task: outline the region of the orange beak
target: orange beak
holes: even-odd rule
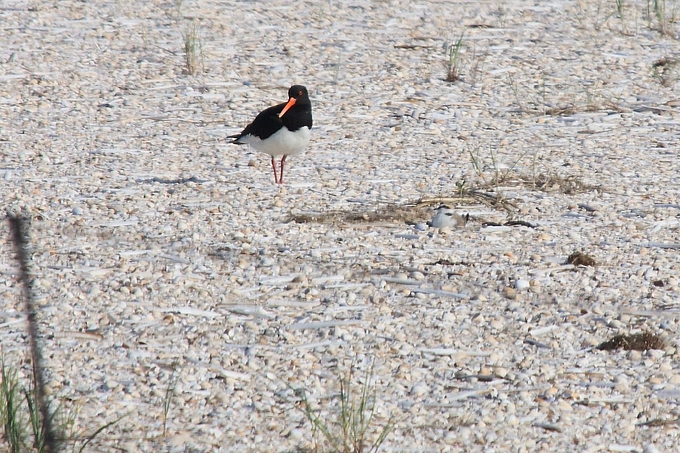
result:
[[[291,97],[286,104],[283,109],[278,116],[280,118],[296,103],[296,99]]]

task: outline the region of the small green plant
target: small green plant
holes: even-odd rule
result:
[[[30,424],[32,430],[34,441],[33,445],[38,452],[42,453],[47,451],[46,430],[46,425],[43,421],[41,412],[38,406],[38,397],[35,382],[32,382],[28,389],[24,389],[23,391],[28,409]],[[53,448],[59,449],[68,436],[67,433],[73,434],[73,429],[77,412],[73,411],[65,412],[61,403],[54,410],[50,410],[48,405],[48,417],[50,417],[50,424],[54,429],[55,438],[52,441]]]
[[[175,0],[174,3],[174,16],[175,20],[179,21],[180,20],[182,16],[182,12],[181,12],[184,0]]]
[[[623,21],[624,19],[624,13],[623,15],[624,8],[624,4],[623,0],[615,0],[616,2],[617,14],[618,12],[619,18]]]
[[[582,28],[592,28],[597,31],[601,30],[615,13],[614,11],[609,12],[609,6],[601,4],[600,2],[589,2],[585,0],[577,0],[576,6],[578,10],[577,18]],[[595,3],[594,11],[592,5]]]
[[[480,157],[480,146],[473,147],[468,147],[468,152],[470,156],[472,165],[475,172],[478,176],[483,177],[483,163]]]
[[[31,381],[28,388],[21,386],[16,370],[7,368],[4,355],[0,353],[0,419],[11,453],[26,451],[27,445],[26,427],[29,422],[32,429],[33,437],[32,447],[40,453],[47,452],[56,453],[67,440],[72,440],[74,453],[80,437],[72,436],[77,411],[65,412],[60,404],[52,411],[50,400],[46,399],[41,349],[37,340],[36,312],[28,276],[31,268],[29,261],[28,223],[24,217],[10,214],[8,218],[12,232],[12,237],[20,266],[20,279],[23,284],[23,294],[26,305],[32,367]],[[121,419],[107,424],[88,436],[79,453],[102,431]],[[22,406],[19,394],[25,396],[26,408]]]
[[[319,451],[319,444],[317,440],[319,436],[324,446],[320,451],[338,453],[377,453],[387,437],[394,428],[394,422],[392,418],[380,429],[372,427],[375,413],[375,387],[370,383],[373,373],[373,362],[366,372],[358,396],[354,392],[352,365],[346,377],[340,379],[340,413],[337,420],[330,421],[322,419],[321,412],[314,409],[307,398],[305,390],[301,389],[294,390],[301,403],[301,409],[308,420],[311,424],[314,435],[315,447],[314,451]]]
[[[487,58],[490,54],[490,46],[487,46],[484,53],[478,53],[477,48],[476,41],[473,45],[471,60],[472,60],[472,64],[469,71],[469,78],[474,86],[482,73]]]
[[[464,179],[462,179],[456,182],[456,186],[457,192],[459,197],[463,198],[468,192],[468,188]]]
[[[26,421],[21,419],[19,394],[20,394],[19,382],[16,371],[7,369],[3,357],[2,362],[0,392],[0,421],[4,429],[4,436],[9,445],[10,452],[15,453],[20,453],[26,442]]]
[[[37,401],[37,395],[35,381],[35,370],[31,382],[27,388],[21,385],[16,370],[8,368],[2,356],[0,360],[0,422],[4,431],[4,435],[11,453],[19,453],[29,451],[34,451],[41,453],[49,451],[47,447],[45,425]],[[104,425],[91,434],[87,435],[79,435],[74,431],[78,413],[77,409],[68,410],[60,403],[56,408],[52,409],[48,406],[48,412],[53,430],[52,449],[59,449],[69,442],[72,446],[72,452],[82,453],[85,449],[99,434],[125,417],[127,414],[111,422]],[[29,436],[29,426],[32,437],[32,442]]]
[[[650,28],[651,26],[651,18],[653,17],[657,19],[659,30],[662,34],[667,34],[667,23],[665,7],[665,0],[648,0],[648,16],[650,19]]]
[[[616,11],[618,16],[621,23],[621,33],[626,36],[630,36],[635,33],[629,30],[627,20],[628,19],[626,9],[624,4],[624,0],[615,0],[616,4]],[[637,11],[634,6],[629,10],[631,10],[635,18],[637,18]]]
[[[520,111],[526,111],[522,97],[519,83],[513,74],[509,73],[507,77],[508,77],[508,83],[513,93],[516,102],[518,106]]]
[[[661,34],[669,36],[674,36],[671,24],[675,22],[677,13],[678,3],[675,1],[669,14],[666,5],[666,0],[647,0],[647,14],[649,26],[651,29],[654,19],[656,19],[658,29]]]
[[[336,62],[334,76],[333,80],[334,84],[337,84],[340,77],[341,65],[341,55],[342,57],[341,53],[338,57],[337,64]]]
[[[463,46],[464,31],[454,43],[445,42],[445,48],[447,56],[447,73],[445,81],[450,82],[455,82],[461,79],[461,53]]]
[[[180,372],[178,370],[178,363],[176,360],[172,365],[172,371],[169,378],[168,383],[164,397],[163,402],[163,435],[165,438],[167,431],[167,424],[168,416],[172,402],[172,399],[175,393],[176,386],[180,376]]]
[[[513,93],[520,112],[545,115],[547,112],[548,99],[547,80],[546,72],[541,72],[541,85],[534,85],[534,88],[541,88],[537,92],[523,87],[513,74],[508,74],[508,83]]]
[[[497,189],[501,185],[509,180],[521,161],[529,154],[529,151],[525,151],[519,154],[509,166],[503,168],[498,159],[497,152],[490,148],[488,158],[481,155],[481,147],[478,146],[473,148],[469,146],[468,150],[473,168],[476,174],[483,180],[485,185],[491,185]],[[490,179],[484,174],[487,168],[491,170],[493,174]],[[535,174],[536,154],[532,161],[532,170]]]
[[[39,453],[48,452],[48,443],[46,439],[46,424],[39,409],[34,370],[33,379],[28,388],[21,386],[16,370],[7,368],[3,356],[0,363],[1,368],[0,375],[2,382],[0,389],[0,420],[4,428],[4,436],[8,443],[11,453],[25,451],[29,444],[28,427],[30,426],[33,437],[32,447]],[[56,409],[52,410],[48,406],[47,411],[50,423],[54,430],[51,448],[58,448],[66,437],[65,433],[73,426],[75,418],[72,414],[65,414],[60,404]],[[22,404],[22,396],[26,406]]]
[[[198,73],[199,69],[204,70],[204,57],[202,41],[200,37],[200,25],[198,21],[193,21],[182,34],[184,44],[185,60],[186,69],[188,74],[193,76]]]

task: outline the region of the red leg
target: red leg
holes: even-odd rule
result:
[[[271,164],[274,172],[275,182],[275,183],[279,183],[276,166],[275,158],[272,155]]]
[[[288,155],[284,155],[281,160],[280,178],[279,181],[280,184],[283,184],[283,178],[284,166],[287,156]]]

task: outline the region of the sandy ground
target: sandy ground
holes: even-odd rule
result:
[[[439,452],[572,451],[675,452],[678,442],[680,263],[680,161],[678,157],[678,48],[675,2],[660,2],[666,10],[649,15],[647,2],[577,2],[321,1],[47,2],[7,0],[0,7],[0,196],[6,209],[30,217],[32,260],[50,395],[81,411],[75,429],[81,437],[127,414],[99,436],[85,451],[160,451],[289,452],[314,446],[311,428],[300,408],[300,387],[325,419],[337,415],[339,380],[353,366],[355,387],[367,382],[375,391],[375,427],[395,423],[381,451]],[[307,154],[290,159],[284,187],[275,186],[267,157],[225,141],[264,108],[285,100],[287,88],[296,82],[308,86],[316,121]],[[30,368],[16,265],[7,225],[2,226],[0,335],[4,359],[26,379]],[[650,332],[665,341],[661,349],[604,351],[593,348],[614,335]],[[437,230],[426,225],[442,201],[471,219],[464,228]],[[446,82],[447,46],[462,40],[459,82]],[[194,75],[188,74],[185,41],[195,26]],[[594,257],[595,267],[564,264],[576,250]],[[162,407],[171,388],[170,412]]]

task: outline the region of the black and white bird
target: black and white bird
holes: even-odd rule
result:
[[[232,144],[248,144],[256,150],[270,155],[276,183],[283,184],[284,165],[288,156],[292,156],[301,153],[309,141],[311,136],[310,131],[312,127],[312,109],[307,89],[300,85],[294,85],[288,91],[289,99],[286,103],[282,103],[268,108],[259,113],[253,121],[239,134],[227,137],[233,139]],[[277,171],[275,157],[282,156],[280,166],[280,176],[277,176]]]

